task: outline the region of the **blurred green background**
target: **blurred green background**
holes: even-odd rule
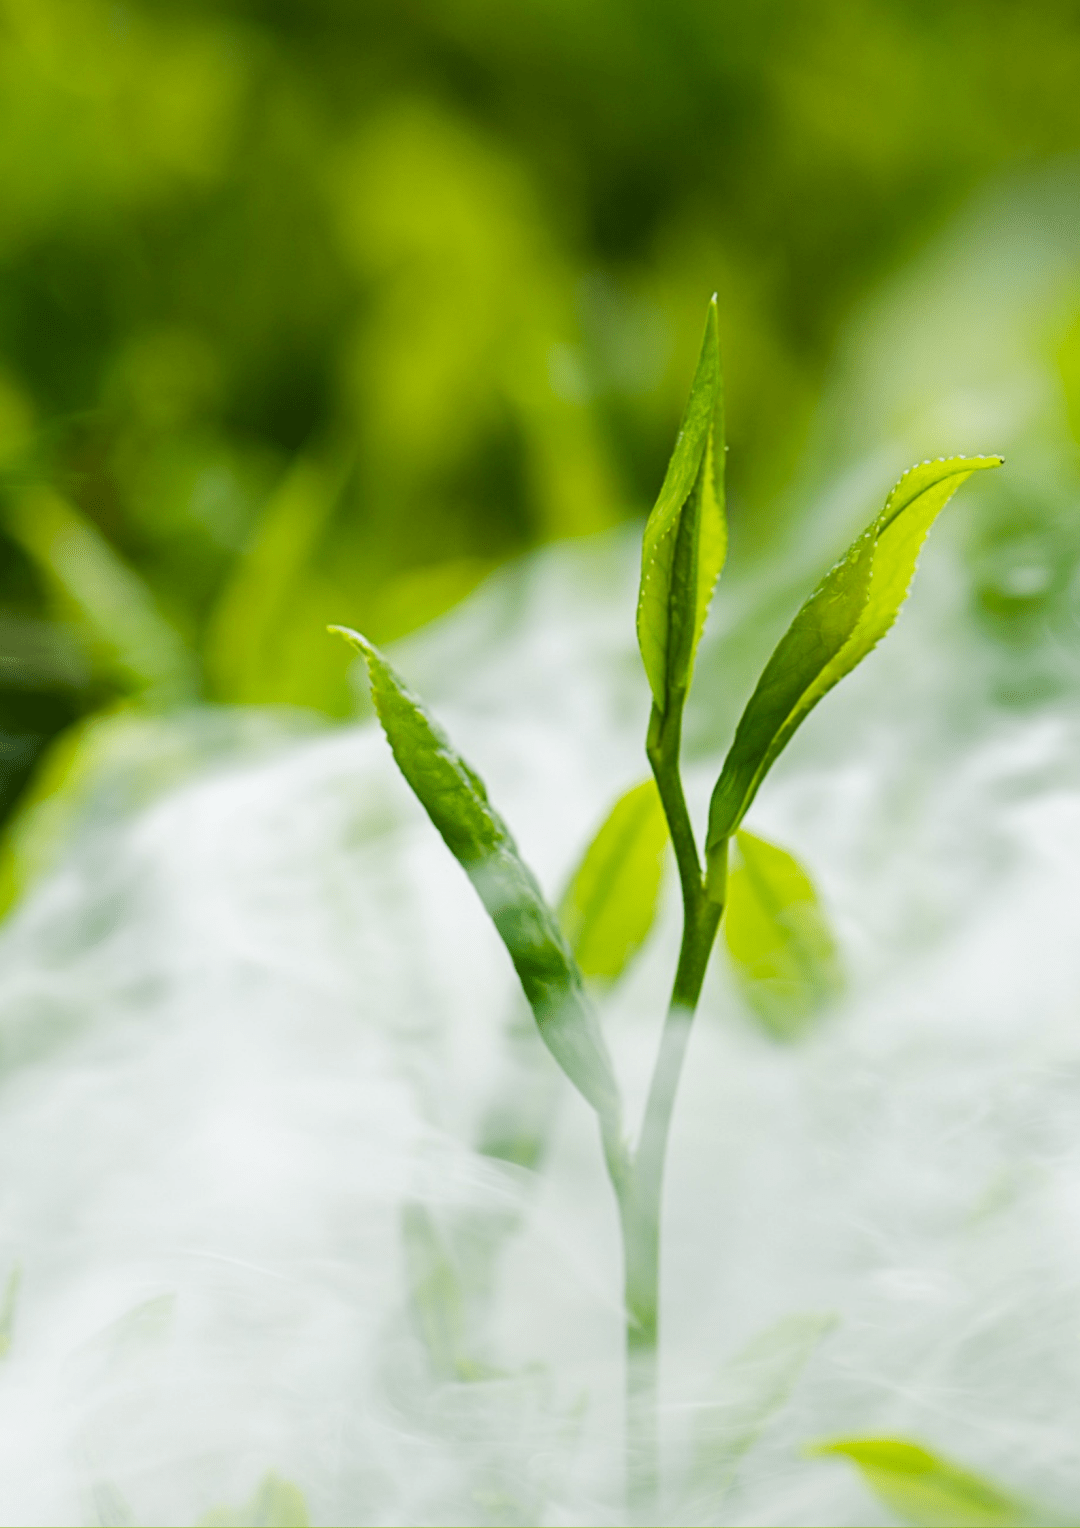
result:
[[[591,532],[645,512],[663,473],[712,290],[719,289],[728,387],[732,532],[741,557],[760,554],[804,440],[838,334],[867,292],[911,259],[982,181],[1080,148],[1080,22],[1065,0],[814,0],[515,0],[158,0],[0,0],[0,814],[49,789],[42,753],[59,779],[93,716],[172,713],[195,702],[284,703],[339,717],[354,707],[341,650],[324,635],[327,620],[350,622],[387,642],[448,607],[499,562],[537,543]]]

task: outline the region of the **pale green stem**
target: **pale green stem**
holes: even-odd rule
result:
[[[684,906],[684,927],[678,967],[649,1092],[640,1138],[629,1176],[619,1197],[625,1260],[627,1331],[628,1492],[631,1510],[645,1522],[655,1511],[659,1489],[659,1446],[657,1417],[660,1217],[663,1174],[670,1123],[693,1018],[723,908],[707,896],[681,781],[679,763],[683,695],[679,695],[663,717],[654,706],[650,723],[647,751],[668,821],[679,870]]]

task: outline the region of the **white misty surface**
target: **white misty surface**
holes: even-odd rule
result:
[[[472,890],[401,780],[374,722],[298,739],[282,722],[280,740],[207,767],[141,810],[86,821],[71,851],[0,931],[0,1276],[22,1267],[11,1349],[0,1367],[0,1521],[188,1523],[248,1500],[269,1470],[299,1485],[314,1523],[620,1523],[620,1251],[593,1118],[565,1083],[539,1179],[474,1150],[483,1119],[506,1085],[507,1027],[522,1016],[509,963]],[[778,1046],[758,1031],[714,957],[677,1108],[665,1193],[663,1399],[671,1522],[854,1525],[889,1521],[844,1462],[805,1459],[802,1446],[827,1436],[886,1434],[915,1440],[1068,1512],[1080,1501],[1074,1446],[1080,1423],[1080,721],[1068,591],[1032,659],[1032,695],[1021,705],[1026,660],[973,619],[970,484],[931,541],[911,604],[883,649],[814,713],[761,793],[748,826],[796,851],[816,880],[838,931],[849,995],[804,1043]],[[552,897],[615,796],[643,776],[647,689],[632,642],[636,545],[626,535],[554,550],[498,575],[461,610],[398,648],[394,659],[476,769]],[[438,1372],[420,1340],[402,1212],[420,1204],[443,1231],[519,1220],[474,1327],[470,1374]],[[692,700],[690,794],[699,825],[735,713],[782,623],[791,570],[720,589]],[[671,883],[659,930],[603,1014],[632,1105],[639,1104],[677,947],[678,913]],[[842,549],[851,485],[877,475],[856,520],[869,520],[892,482],[876,458],[821,493],[823,531],[799,552],[807,566]],[[876,438],[910,459],[927,453],[886,420]],[[946,443],[973,452],[1012,443],[980,436]],[[162,727],[199,730],[198,714]]]

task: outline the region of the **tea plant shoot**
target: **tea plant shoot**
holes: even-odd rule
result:
[[[557,913],[549,906],[479,777],[381,653],[361,633],[333,626],[359,650],[367,666],[375,706],[398,767],[479,895],[510,956],[539,1030],[554,1060],[595,1112],[622,1236],[627,1364],[627,1456],[629,1509],[646,1522],[656,1507],[661,1471],[656,1424],[661,1260],[661,1203],[666,1147],[683,1064],[710,955],[730,900],[737,905],[727,943],[735,956],[748,946],[772,885],[792,884],[805,911],[794,952],[779,948],[767,956],[781,971],[793,959],[806,992],[827,992],[834,979],[832,944],[813,910],[813,889],[790,857],[740,828],[772,766],[817,703],[865,658],[891,627],[906,597],[927,531],[956,490],[972,473],[1000,466],[1000,456],[959,456],[920,463],[901,476],[878,514],[805,601],[768,661],[740,719],[713,791],[706,832],[700,840],[686,803],[680,766],[682,724],[699,643],[726,552],[723,396],[715,296],[709,306],[702,349],[670,463],[644,532],[637,618],[638,643],[651,695],[645,750],[655,783],[622,798],[586,856]],[[594,995],[620,972],[649,930],[658,889],[641,846],[656,835],[660,812],[674,851],[684,911],[681,947],[642,1120],[628,1123]],[[728,881],[729,850],[737,841],[740,869]]]

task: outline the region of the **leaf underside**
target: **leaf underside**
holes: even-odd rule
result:
[[[728,875],[724,935],[735,978],[743,998],[774,1039],[795,1040],[807,1030],[817,1015],[838,995],[843,985],[836,943],[812,881],[792,854],[741,829],[736,836],[739,857]]]
[[[362,653],[369,673],[374,703],[397,765],[447,845],[469,877],[509,953],[544,1040],[562,1069],[604,1120],[615,1121],[619,1114],[618,1092],[611,1061],[594,1012],[584,991],[581,975],[561,929],[501,817],[490,804],[482,781],[453,747],[446,735],[377,649],[360,634],[337,625],[329,629],[342,635]]]
[[[560,922],[583,976],[608,984],[618,979],[649,934],[657,913],[668,830],[656,785],[650,779],[620,796],[592,841],[567,888],[559,908]]]
[[[1031,1506],[990,1483],[910,1442],[885,1438],[866,1438],[835,1441],[814,1446],[806,1451],[813,1456],[840,1455],[848,1457],[857,1466],[869,1488],[905,1523],[918,1528],[1019,1528],[1038,1520]]]
[[[959,457],[922,463],[906,472],[895,486],[878,518],[860,535],[801,608],[767,664],[740,721],[712,797],[707,845],[710,852],[735,831],[769,769],[813,707],[872,650],[893,624],[910,587],[921,547],[934,520],[959,486],[975,471],[997,467],[1002,457]]]
[[[724,438],[716,297],[709,304],[704,340],[690,395],[664,481],[644,531],[637,625],[639,646],[656,707],[662,715],[686,693],[712,593],[726,556],[727,536],[724,509]]]

